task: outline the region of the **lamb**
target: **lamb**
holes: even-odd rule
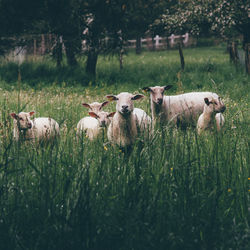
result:
[[[82,103],[83,106],[89,108],[89,112],[93,112],[97,114],[97,113],[101,111],[101,109],[109,103],[110,102],[106,101],[102,103],[96,102],[94,102],[90,104],[86,103]]]
[[[33,111],[29,112],[20,112],[19,114],[13,113],[10,114],[14,120],[14,125],[13,136],[15,140],[31,140],[33,141],[38,140],[38,141],[51,139],[57,137],[59,134],[59,126],[57,122],[53,119],[52,118],[42,117],[36,118],[33,120],[31,120],[31,116],[32,116],[36,113]]]
[[[197,124],[197,128],[198,134],[200,134],[204,131],[206,130],[213,129],[216,125],[216,130],[219,132],[224,124],[225,122],[224,116],[221,113],[225,111],[225,106],[220,103],[219,103],[213,99],[209,98],[204,98],[205,105],[204,106],[203,112],[199,117]]]
[[[89,140],[93,140],[97,138],[102,128],[107,128],[111,121],[111,119],[110,119],[115,113],[116,112],[110,113],[102,111],[97,113],[93,112],[89,112],[90,117],[85,117],[80,120],[77,125],[77,133],[79,137],[83,131],[89,139]]]
[[[164,91],[169,89],[173,86],[171,85],[160,87],[161,86],[150,87],[144,87],[143,90],[149,92],[150,92],[152,117],[154,126],[157,124],[163,125],[167,125],[171,123],[184,127],[188,125],[195,125],[199,115],[203,112],[204,104],[204,98],[212,98],[226,109],[220,97],[216,93],[208,92],[193,92],[179,95],[171,96],[165,96]]]
[[[116,108],[116,112],[110,125],[109,124],[107,135],[109,140],[115,144],[116,144],[122,148],[127,148],[131,146],[135,141],[138,135],[141,131],[139,130],[150,126],[146,123],[149,121],[151,122],[151,120],[143,110],[139,109],[134,109],[133,100],[139,100],[145,96],[139,94],[135,95],[125,92],[123,92],[118,95],[111,95],[105,96],[111,101],[117,101]]]

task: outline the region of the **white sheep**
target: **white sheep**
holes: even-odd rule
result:
[[[172,122],[175,124],[183,126],[190,125],[190,124],[195,125],[197,120],[199,116],[203,111],[204,105],[204,98],[212,98],[217,101],[221,105],[225,107],[220,97],[216,93],[208,92],[193,92],[179,95],[169,96],[164,96],[164,91],[169,89],[173,86],[171,85],[160,87],[161,86],[150,87],[144,87],[143,90],[150,92],[151,104],[151,109],[153,122],[154,126],[157,122],[162,125],[166,125]]]
[[[224,105],[222,105],[215,100],[210,98],[204,98],[204,103],[205,101],[203,112],[199,117],[197,124],[197,128],[198,134],[201,134],[203,131],[216,128],[217,131],[220,131],[225,122],[224,116],[220,113],[225,111]]]
[[[109,126],[107,135],[109,140],[115,144],[123,148],[131,146],[135,141],[138,135],[140,131],[140,128],[144,128],[148,126],[144,124],[148,121],[148,116],[143,110],[139,109],[134,109],[133,100],[139,100],[145,96],[139,94],[135,95],[125,92],[123,92],[118,95],[111,95],[105,96],[111,101],[117,101],[116,108],[116,112]]]
[[[42,117],[36,118],[33,120],[31,120],[31,116],[33,116],[35,112],[31,111],[32,112],[20,112],[19,114],[13,113],[11,113],[11,115],[14,119],[14,126],[13,135],[15,140],[20,140],[18,139],[27,140],[33,140],[31,141],[40,140],[45,140],[54,138],[59,135],[59,126],[57,122],[53,119],[52,118]]]
[[[94,102],[90,104],[86,103],[82,103],[83,106],[89,108],[89,112],[93,112],[97,114],[97,113],[101,111],[101,109],[109,103],[110,102],[106,101],[102,103],[96,102]]]
[[[111,113],[101,111],[97,113],[93,112],[89,112],[90,117],[85,117],[80,120],[77,125],[77,135],[79,136],[84,133],[86,134],[86,136],[89,140],[93,140],[97,138],[100,133],[101,129],[106,128],[107,128],[111,121],[111,117],[115,114],[115,112]]]

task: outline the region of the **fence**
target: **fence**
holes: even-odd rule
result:
[[[25,56],[30,55],[42,55],[50,53],[56,41],[54,36],[51,34],[44,34],[36,36],[30,37],[26,40],[26,47],[18,47],[11,51],[8,57],[15,58],[20,61],[24,60]],[[153,38],[149,37],[141,39],[141,47],[150,50],[160,50],[172,48],[175,48],[179,41],[183,42],[184,47],[187,47],[196,45],[196,40],[191,37],[187,33],[183,35],[176,35],[172,34],[171,36],[167,37],[161,37],[157,35]],[[136,48],[136,40],[128,40],[125,45],[125,48]],[[82,41],[83,51],[86,47],[86,41]]]
[[[158,35],[157,35],[153,38],[149,38],[151,37],[141,39],[141,46],[144,48],[153,49],[160,50],[158,49],[162,49],[175,48],[179,41],[180,41],[183,43],[184,47],[193,46],[191,45],[196,45],[196,41],[194,39],[190,38],[189,33],[187,33],[183,35],[176,35],[172,34],[171,36],[167,37],[161,37]],[[136,46],[136,40],[128,40],[126,48],[135,48]]]

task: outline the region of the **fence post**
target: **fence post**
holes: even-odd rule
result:
[[[159,47],[159,42],[160,38],[159,35],[156,35],[154,39],[155,41],[155,46],[157,50]]]
[[[175,38],[174,34],[171,34],[170,39],[170,46],[171,48],[174,47],[174,42],[175,44],[174,40]]]

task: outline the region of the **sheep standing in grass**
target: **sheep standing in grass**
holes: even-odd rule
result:
[[[134,109],[133,101],[138,100],[144,97],[143,95],[135,95],[125,92],[123,92],[116,96],[114,95],[108,95],[107,98],[111,101],[117,101],[116,108],[116,112],[108,128],[108,139],[112,142],[123,148],[131,146],[135,141],[140,131],[140,128],[144,128],[150,125],[145,125],[148,120],[148,116],[143,110],[139,109]]]
[[[204,105],[204,98],[212,98],[222,105],[224,105],[220,98],[217,94],[210,92],[193,92],[179,95],[171,96],[165,96],[164,91],[169,89],[173,86],[171,85],[160,87],[161,86],[150,87],[144,87],[143,90],[150,92],[152,117],[154,126],[157,123],[161,125],[166,125],[172,122],[177,125],[184,127],[188,125],[196,125],[196,122],[199,116],[203,111]]]
[[[33,140],[33,141],[37,140],[41,141],[42,140],[46,140],[51,139],[59,135],[59,125],[54,119],[45,117],[36,118],[33,120],[31,120],[31,116],[33,116],[35,112],[31,111],[32,112],[20,112],[19,114],[13,113],[11,113],[11,115],[14,119],[14,129],[13,133],[14,139],[19,140],[19,139],[26,140]]]
[[[94,102],[90,104],[86,103],[82,103],[83,106],[89,108],[89,115],[91,112],[92,116],[93,117],[89,116],[85,117],[80,120],[77,125],[77,132],[78,138],[84,132],[86,136],[87,137],[91,140],[97,138],[100,131],[101,125],[100,120],[101,118],[102,122],[105,120],[104,115],[105,117],[106,112],[102,113],[100,110],[110,102],[106,101],[102,103],[96,102]],[[108,123],[109,118],[106,118],[106,123],[107,121]],[[100,117],[97,115],[99,115],[100,112]],[[99,117],[99,121],[98,122],[98,117]]]
[[[97,113],[93,112],[89,112],[90,117],[85,117],[80,120],[77,125],[77,133],[79,137],[83,131],[89,139],[92,140],[96,139],[100,133],[101,129],[108,127],[111,121],[111,117],[114,115],[114,111],[113,113],[103,112],[105,111],[101,111]]]
[[[220,131],[225,122],[224,117],[221,113],[225,111],[225,106],[220,103],[219,103],[213,99],[205,98],[204,99],[205,104],[204,107],[203,112],[199,117],[197,124],[198,135],[199,134],[206,130],[213,129],[216,125],[216,130],[219,131]]]

